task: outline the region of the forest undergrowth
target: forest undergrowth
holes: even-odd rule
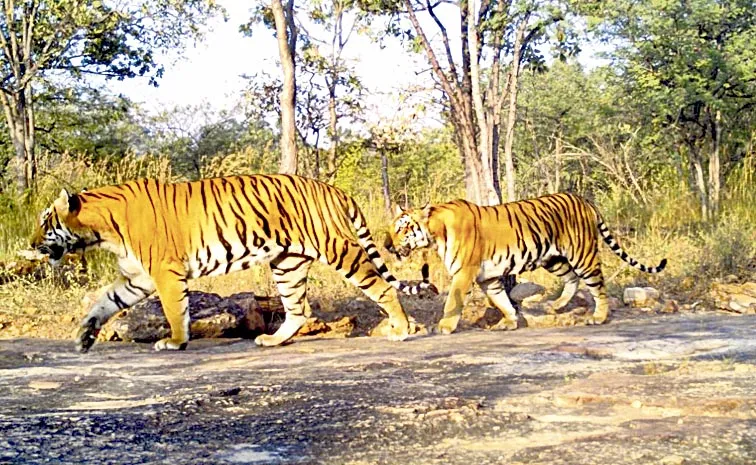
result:
[[[714,221],[702,221],[696,197],[684,183],[671,177],[661,179],[646,194],[647,203],[638,202],[618,188],[607,189],[592,195],[613,234],[628,253],[643,263],[654,266],[663,258],[668,258],[668,267],[659,276],[641,273],[620,260],[607,247],[600,245],[602,265],[610,296],[620,297],[625,287],[650,285],[680,302],[705,301],[713,282],[740,282],[756,279],[756,179],[753,159],[747,161],[727,175],[720,209]],[[18,253],[29,248],[28,241],[39,214],[64,187],[72,192],[144,177],[175,181],[183,180],[172,172],[170,160],[160,157],[127,157],[114,162],[92,162],[73,156],[56,155],[43,158],[36,192],[19,197],[0,193],[0,337],[34,336],[68,338],[86,311],[82,298],[115,279],[116,269],[114,257],[101,251],[88,252],[85,272],[73,265],[63,272],[68,276],[13,276],[14,267],[20,260]],[[189,288],[226,295],[248,291],[267,296],[277,294],[267,265],[230,275],[193,280]],[[311,272],[307,294],[327,311],[336,302],[363,298],[362,294],[327,266],[316,263]],[[448,287],[450,279],[435,253],[417,253],[401,263],[381,249],[391,271],[401,279],[419,279],[420,264],[426,260],[431,266],[431,280],[443,293]],[[380,245],[391,219],[385,210],[380,190],[380,182],[351,193],[363,209],[376,242]],[[245,159],[250,154],[232,154],[215,163],[207,175],[247,174]],[[519,279],[537,282],[554,294],[560,286],[559,280],[543,270],[523,274]],[[433,192],[431,187],[416,186],[417,198],[442,200],[445,193]],[[463,184],[460,178],[457,192],[463,193]]]

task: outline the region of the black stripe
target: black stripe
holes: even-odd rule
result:
[[[355,259],[352,263],[350,270],[345,276],[346,279],[349,279],[359,270],[360,264],[359,256],[355,258]]]
[[[121,239],[125,247],[127,243],[119,227],[112,214],[113,213],[109,213],[109,219],[115,231]]]
[[[114,291],[113,290],[112,296],[108,294],[108,298],[115,303],[117,307],[121,310],[122,310],[131,306],[130,305],[123,301],[118,294]]]

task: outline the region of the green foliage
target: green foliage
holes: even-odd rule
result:
[[[363,106],[361,98],[364,90],[360,77],[355,72],[352,65],[343,57],[344,51],[355,31],[361,31],[364,24],[364,15],[354,14],[355,3],[351,0],[316,0],[296,5],[295,14],[302,23],[298,30],[294,61],[296,70],[296,127],[299,138],[300,149],[299,164],[307,175],[329,180],[342,157],[348,156],[340,146],[342,140],[349,138],[350,133],[346,128],[362,119]],[[246,94],[247,110],[257,119],[278,120],[280,113],[279,96],[283,87],[280,77],[261,72],[247,77],[249,84]],[[258,5],[249,22],[242,27],[242,32],[251,37],[254,24],[263,23],[267,28],[275,30],[271,11],[268,5]],[[323,141],[330,145],[328,152],[323,149]],[[302,160],[302,155],[307,156],[309,160]]]
[[[50,97],[57,91],[63,91],[66,99],[71,99],[87,76],[98,76],[120,80],[146,75],[154,86],[164,70],[155,58],[157,51],[179,50],[187,41],[201,37],[201,29],[208,17],[219,10],[213,0],[153,0],[118,2],[104,2],[100,0],[30,0],[22,2],[3,2],[4,7],[0,18],[0,47],[3,57],[0,61],[0,103],[4,111],[6,125],[14,146],[16,162],[13,166],[19,189],[32,187],[36,177],[35,132],[35,92],[42,87]],[[104,151],[96,144],[83,149],[92,152]],[[104,115],[101,110],[89,114]]]
[[[605,190],[617,189],[638,202],[646,202],[644,192],[650,188],[655,175],[668,164],[668,151],[646,138],[653,133],[645,132],[636,114],[630,113],[616,103],[624,97],[624,91],[603,68],[587,73],[575,61],[557,62],[541,73],[531,69],[523,75],[522,80],[515,145],[518,156],[518,173],[522,196],[530,196],[558,190],[570,190],[589,195]]]
[[[121,79],[148,75],[155,84],[163,69],[155,60],[155,51],[161,49],[178,49],[187,39],[192,40],[201,36],[201,28],[208,17],[219,10],[214,2],[205,0],[150,0],[127,2],[105,2],[98,0],[33,0],[16,4],[12,16],[3,15],[0,21],[0,28],[7,44],[15,37],[23,44],[29,43],[31,47],[26,56],[35,68],[26,71],[43,76],[55,71],[67,73],[79,78],[86,74],[96,74]],[[0,69],[5,77],[12,77],[10,81],[4,81],[6,85],[20,85],[12,80],[21,77],[13,71],[14,62],[3,60]]]
[[[679,142],[689,145],[692,150],[712,149],[717,112],[721,114],[726,140],[730,143],[749,139],[753,125],[753,109],[756,104],[756,33],[756,9],[750,0],[643,1],[613,0],[598,2],[579,2],[592,17],[591,23],[599,36],[618,44],[612,54],[617,79],[625,88],[626,98],[621,102],[628,108],[635,108],[643,118],[643,124],[656,131],[672,130]]]
[[[386,150],[389,162],[389,185],[393,203],[406,206],[414,206],[423,205],[428,202],[442,202],[464,196],[463,174],[457,150],[452,140],[452,133],[450,128],[423,131],[415,137],[387,146],[366,148],[352,144],[346,147],[344,160],[339,169],[333,183],[367,204],[382,203],[380,188],[381,170],[380,150]]]
[[[275,165],[269,163],[269,155],[277,145],[277,139],[265,121],[236,112],[216,111],[207,104],[171,108],[156,115],[143,115],[139,120],[139,130],[134,134],[131,141],[134,152],[141,155],[163,155],[170,159],[174,173],[182,179],[197,179],[210,172],[217,172],[220,168],[214,159],[244,152],[245,167],[260,171],[273,169]],[[275,164],[279,160],[275,156]]]
[[[76,87],[64,89],[49,87],[45,91],[39,93],[36,101],[37,109],[37,144],[45,151],[56,153],[69,152],[95,159],[123,157],[130,151],[132,140],[137,124],[133,119],[131,102],[123,96],[115,96],[104,90],[88,87]]]

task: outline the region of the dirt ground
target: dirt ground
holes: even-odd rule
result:
[[[610,323],[597,327],[524,328],[511,332],[487,331],[468,324],[454,335],[417,335],[399,344],[380,338],[353,337],[338,339],[302,337],[287,346],[263,349],[246,339],[193,340],[185,353],[155,353],[149,344],[97,343],[88,355],[77,354],[70,341],[33,339],[0,340],[0,463],[96,463],[401,464],[751,464],[756,462],[756,339],[752,338],[756,317],[719,314],[624,315],[619,311]]]

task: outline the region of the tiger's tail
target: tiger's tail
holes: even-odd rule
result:
[[[655,267],[649,267],[642,264],[627,254],[621,247],[611,234],[603,221],[599,215],[598,220],[598,229],[604,241],[617,256],[633,267],[644,272],[651,273],[659,273],[664,269],[667,263],[667,258],[662,259],[659,265]]]
[[[371,261],[377,268],[381,275],[388,283],[399,291],[409,295],[415,295],[419,293],[423,290],[428,290],[438,295],[438,290],[433,284],[429,282],[429,266],[424,264],[421,271],[422,277],[422,281],[418,284],[412,285],[399,280],[391,274],[379,253],[377,247],[373,241],[365,219],[357,204],[351,199],[349,199],[348,206],[348,216],[357,233],[358,243],[363,247]]]

